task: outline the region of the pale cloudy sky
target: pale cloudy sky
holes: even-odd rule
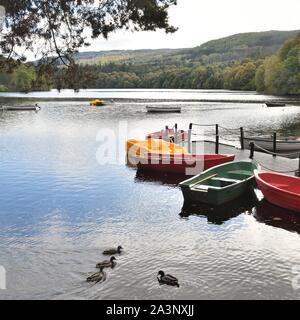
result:
[[[124,49],[165,48],[172,48],[193,47],[210,40],[238,33],[256,31],[279,30],[295,30],[300,29],[300,0],[178,0],[178,5],[170,9],[171,22],[180,29],[175,34],[167,35],[162,31],[150,32],[133,33],[121,31],[111,35],[108,40],[100,39],[96,40],[86,51],[99,50]]]

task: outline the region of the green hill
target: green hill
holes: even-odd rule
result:
[[[274,31],[246,33],[238,34],[216,40],[212,40],[197,47],[188,49],[168,49],[146,50],[123,50],[91,52],[85,52],[79,53],[76,58],[80,64],[105,64],[109,63],[122,64],[126,63],[135,64],[159,64],[163,63],[172,64],[180,62],[200,62],[208,64],[211,63],[241,60],[247,58],[256,58],[263,57],[275,53],[283,44],[286,40],[297,35],[300,31],[298,30],[293,31]]]

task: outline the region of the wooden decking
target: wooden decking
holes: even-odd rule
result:
[[[263,170],[267,170],[281,172],[290,175],[295,175],[298,170],[299,164],[299,159],[291,159],[280,156],[274,157],[271,155],[255,151],[254,155],[254,159],[260,164]],[[230,145],[220,144],[219,147],[219,154],[233,154],[237,157],[235,159],[236,161],[249,159],[250,154],[250,150],[244,150],[238,149]],[[197,144],[198,151],[199,150],[205,153],[215,153],[215,142],[193,142],[193,151],[195,152]]]

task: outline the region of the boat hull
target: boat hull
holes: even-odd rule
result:
[[[221,164],[231,162],[235,159],[235,155],[192,155],[190,154],[184,155],[148,154],[148,158],[143,158],[138,161],[137,166],[139,170],[150,171],[155,171],[167,173],[171,173],[183,175],[189,175],[189,176],[198,174],[198,173],[213,167]]]
[[[244,138],[244,145],[246,149],[250,149],[250,142],[253,142],[258,146],[268,151],[274,152],[273,151],[273,140],[269,138],[252,137],[251,137]],[[299,151],[300,153],[300,141],[294,140],[286,140],[288,141],[281,140],[277,140],[276,145],[276,152],[278,153],[291,152],[295,152]],[[259,150],[261,149],[255,147],[255,150]]]
[[[265,103],[267,107],[284,107],[287,105],[284,103]]]
[[[185,203],[205,203],[214,206],[218,206],[234,200],[242,196],[252,188],[255,182],[253,171],[259,167],[254,161],[241,161],[220,165],[208,170],[199,175],[180,183],[180,185],[183,195]],[[199,184],[197,183],[203,181],[203,185]],[[198,187],[194,187],[195,184],[198,184]]]
[[[150,107],[146,107],[148,113],[181,113],[181,108],[166,108]]]
[[[255,172],[256,183],[258,187],[262,192],[266,200],[273,204],[282,208],[288,209],[296,212],[300,212],[300,178],[296,177],[289,176],[277,173],[271,172]]]
[[[37,106],[5,106],[1,107],[1,110],[4,111],[40,111],[41,109],[41,107]]]

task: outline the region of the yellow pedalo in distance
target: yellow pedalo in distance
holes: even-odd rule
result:
[[[96,99],[92,101],[90,101],[90,106],[93,107],[101,106],[105,105],[105,101],[104,100]]]

